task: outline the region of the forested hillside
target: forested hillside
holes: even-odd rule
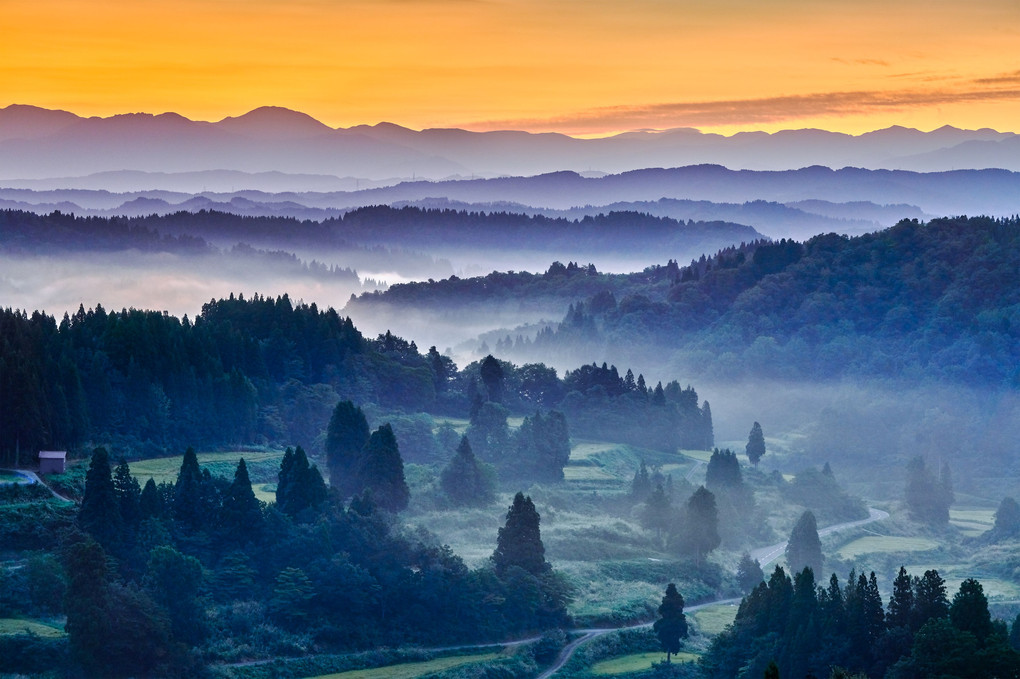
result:
[[[560,355],[611,353],[616,359],[646,365],[653,351],[680,372],[717,378],[770,377],[823,379],[844,376],[894,377],[906,381],[948,381],[980,385],[1017,386],[1020,376],[1020,219],[958,218],[904,222],[880,232],[851,238],[829,234],[798,242],[756,243],[726,251],[683,268],[664,297],[640,291],[607,305],[603,295],[576,306],[557,329],[513,343],[505,355],[520,358],[555,351]]]

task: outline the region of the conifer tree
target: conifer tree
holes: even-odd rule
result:
[[[751,429],[745,449],[746,454],[750,462],[756,467],[766,451],[765,442],[761,425],[755,420]]]
[[[208,520],[204,505],[203,475],[199,467],[195,450],[189,446],[185,452],[175,485],[173,508],[174,519],[188,531],[193,532],[205,526]]]
[[[497,546],[491,558],[497,574],[503,575],[512,567],[516,566],[536,576],[551,570],[551,566],[545,561],[544,548],[540,533],[540,517],[530,497],[526,497],[519,491],[515,496],[512,504],[507,513],[505,525],[498,530]]]
[[[361,487],[359,490],[370,489],[377,506],[396,512],[401,511],[407,507],[411,495],[405,480],[403,464],[399,451],[397,441],[390,424],[384,424],[372,433],[365,447],[362,461],[354,475]]]
[[[264,524],[261,504],[253,492],[245,461],[242,457],[238,463],[233,480],[223,499],[219,514],[219,526],[221,538],[224,544],[241,546],[258,541],[262,535]]]
[[[902,627],[909,629],[913,615],[914,601],[914,586],[911,578],[902,565],[893,583],[893,591],[887,609],[887,627],[892,628]]]
[[[490,505],[495,499],[495,480],[492,468],[479,461],[474,455],[467,437],[463,436],[454,456],[443,470],[440,479],[440,485],[443,491],[455,506],[472,506],[481,507]]]
[[[667,663],[671,662],[671,655],[679,653],[681,646],[681,639],[688,637],[688,624],[683,610],[685,603],[683,597],[678,591],[674,583],[669,583],[664,596],[657,611],[660,617],[653,625],[653,629],[657,636],[663,649],[667,654]]]
[[[979,644],[983,645],[992,632],[992,624],[987,599],[983,592],[983,588],[979,581],[969,578],[962,582],[958,591],[954,597],[949,609],[949,615],[951,623],[956,629],[973,634]]]
[[[946,585],[944,580],[935,569],[925,571],[925,574],[914,582],[914,612],[912,624],[912,629],[916,631],[930,620],[948,618],[949,608]]]
[[[675,544],[680,552],[693,556],[699,566],[706,555],[721,544],[721,540],[718,529],[718,511],[714,494],[701,485],[688,500],[684,513],[675,533]]]
[[[806,567],[810,567],[812,571],[821,576],[823,563],[823,558],[820,540],[818,535],[816,519],[811,511],[805,511],[794,526],[786,548],[786,560],[792,570],[799,571]]]
[[[150,477],[147,481],[141,492],[139,500],[139,516],[142,521],[152,518],[162,518],[165,509],[163,505],[163,499],[159,492],[154,479]]]
[[[136,478],[131,475],[130,468],[125,459],[121,458],[113,473],[113,484],[118,500],[121,515],[125,531],[128,536],[133,536],[137,530],[141,519],[140,506],[140,487]]]
[[[338,492],[343,499],[360,492],[361,488],[356,476],[357,471],[361,464],[364,450],[371,434],[366,418],[360,407],[355,407],[351,401],[346,400],[338,403],[334,409],[328,426],[325,445],[330,482],[330,486]]]
[[[281,463],[276,494],[276,504],[281,511],[292,517],[296,517],[304,511],[317,508],[326,500],[327,490],[323,479],[316,466],[309,464],[306,453],[299,445],[295,450],[288,448]]]
[[[737,568],[737,581],[743,592],[748,593],[764,581],[764,573],[758,560],[752,558],[748,552],[743,552]]]
[[[652,491],[652,485],[645,462],[642,460],[638,470],[636,471],[631,484],[631,500],[636,503],[644,502]]]
[[[647,529],[655,531],[656,537],[661,539],[662,535],[667,532],[672,518],[672,506],[662,484],[657,482],[654,490],[648,495],[645,505],[641,512],[640,519],[642,526]]]
[[[95,538],[98,543],[108,551],[117,552],[122,544],[123,523],[120,511],[120,503],[113,480],[109,460],[109,455],[105,448],[99,447],[93,451],[89,468],[86,474],[85,485],[82,502],[77,519],[78,525],[81,529]]]
[[[502,403],[503,399],[503,395],[504,381],[505,377],[503,368],[499,361],[489,354],[482,361],[479,368],[479,373],[486,390],[487,400],[496,403]]]

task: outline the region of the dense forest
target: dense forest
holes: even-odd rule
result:
[[[940,381],[1011,388],[1020,384],[1020,269],[1020,219],[960,218],[902,222],[887,230],[856,237],[822,235],[804,241],[759,242],[729,249],[681,268],[665,295],[652,286],[618,298],[609,287],[573,307],[561,323],[533,337],[510,337],[501,354],[521,360],[535,355],[586,356],[607,352],[640,365],[651,352],[666,352],[677,372],[714,378],[777,377],[815,380],[845,376],[886,377],[915,382]]]
[[[194,320],[152,311],[83,309],[58,321],[40,312],[0,311],[0,428],[5,433],[0,448],[0,460],[27,461],[40,449],[59,448],[79,449],[91,442],[102,442],[134,456],[202,446],[300,443],[319,453],[321,435],[333,406],[341,397],[389,409],[446,413],[477,420],[482,404],[487,437],[507,438],[507,414],[533,415],[540,410],[558,409],[579,423],[598,422],[601,413],[615,409],[635,427],[647,427],[650,445],[669,449],[686,440],[711,445],[711,414],[691,387],[683,391],[677,383],[650,389],[640,377],[621,378],[615,367],[583,368],[561,380],[554,370],[541,364],[514,365],[490,360],[495,367],[487,372],[485,362],[472,363],[461,370],[433,347],[423,354],[414,343],[387,333],[374,340],[364,337],[349,319],[314,305],[293,304],[289,298],[232,297],[208,303]]]

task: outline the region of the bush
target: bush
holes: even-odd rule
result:
[[[68,662],[68,641],[67,637],[55,638],[46,638],[30,633],[13,635],[0,635],[0,674],[27,674],[32,675],[66,669]]]

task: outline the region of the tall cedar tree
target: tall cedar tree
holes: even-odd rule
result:
[[[327,428],[325,446],[330,484],[344,499],[361,491],[361,487],[356,477],[356,473],[361,464],[365,447],[369,440],[370,432],[366,417],[360,407],[355,407],[351,401],[347,400],[338,403],[334,409]]]
[[[914,591],[912,579],[902,565],[893,583],[893,590],[886,613],[886,623],[888,628],[903,628],[910,629],[914,606]]]
[[[257,543],[263,534],[264,521],[261,504],[253,492],[245,461],[242,457],[238,463],[233,480],[223,499],[219,515],[219,526],[221,538],[225,545],[244,546],[250,543]]]
[[[540,529],[540,517],[530,497],[525,497],[522,492],[517,492],[506,516],[505,526],[498,529],[497,546],[491,558],[497,574],[503,575],[512,567],[516,566],[534,575],[539,575],[550,570],[551,566],[544,559],[544,546],[541,540]]]
[[[123,523],[120,511],[120,503],[112,477],[108,451],[100,446],[93,451],[89,468],[86,474],[85,485],[82,502],[77,518],[78,526],[87,533],[93,536],[104,549],[111,552],[117,552],[121,546],[123,530]]]
[[[205,526],[208,520],[204,506],[203,476],[198,464],[196,452],[192,447],[188,447],[184,455],[175,485],[173,507],[174,519],[189,532],[194,532]]]
[[[303,512],[316,509],[324,503],[327,497],[327,491],[324,480],[315,465],[310,465],[303,447],[299,446],[294,450],[287,448],[278,475],[278,483],[276,493],[276,504],[281,511],[291,517],[296,517]]]
[[[755,420],[750,432],[745,450],[747,456],[750,462],[757,467],[759,461],[764,455],[766,451],[765,442],[761,425]]]
[[[746,593],[750,592],[764,580],[764,574],[759,561],[752,558],[748,552],[743,552],[737,568],[737,581],[742,591]]]
[[[113,473],[113,485],[118,498],[122,520],[126,534],[129,538],[133,537],[141,521],[140,502],[141,491],[137,479],[131,475],[130,468],[125,459],[121,458],[118,465]]]
[[[678,527],[675,542],[680,552],[694,557],[699,566],[706,555],[720,545],[721,539],[718,528],[718,512],[715,495],[703,486],[700,486],[688,500],[683,517]]]
[[[391,425],[387,423],[379,427],[370,437],[366,445],[361,463],[354,475],[361,486],[358,490],[370,490],[377,505],[394,512],[401,511],[407,507],[410,495],[409,489],[405,481],[403,463]]]
[[[655,531],[656,537],[660,539],[665,531],[667,531],[672,517],[673,511],[670,499],[661,483],[656,483],[654,490],[648,495],[640,514],[641,525],[646,529]]]
[[[479,368],[479,373],[486,390],[487,400],[496,403],[502,403],[503,399],[504,381],[504,371],[502,366],[499,361],[490,354],[485,357],[482,361]]]
[[[815,516],[811,511],[805,511],[798,520],[792,531],[785,551],[787,563],[794,572],[798,572],[808,566],[820,579],[824,559],[818,534]]]
[[[440,484],[443,491],[455,506],[469,506],[484,507],[492,504],[495,499],[495,480],[491,467],[480,462],[475,456],[466,436],[462,436],[455,455],[441,473]]]
[[[915,632],[930,620],[947,618],[949,614],[949,606],[945,581],[935,569],[925,571],[925,574],[914,582],[914,611],[912,628]]]
[[[972,634],[982,646],[991,634],[993,629],[987,599],[983,592],[983,588],[979,581],[969,578],[962,582],[959,589],[954,597],[949,609],[950,620],[955,629]]]
[[[685,603],[683,597],[678,591],[674,583],[669,583],[664,596],[657,611],[660,617],[653,625],[653,629],[659,640],[663,650],[667,653],[667,663],[671,662],[671,655],[679,653],[681,646],[681,639],[688,637],[688,624],[683,610]]]

